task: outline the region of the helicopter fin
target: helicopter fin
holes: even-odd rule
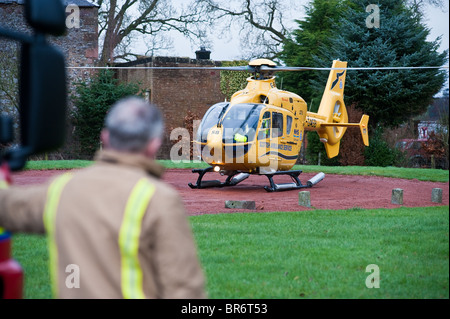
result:
[[[317,119],[317,132],[321,140],[324,144],[327,154],[329,158],[335,157],[339,154],[340,142],[348,127],[358,127],[360,128],[364,144],[368,146],[369,142],[368,135],[368,124],[369,116],[363,115],[360,123],[348,123],[348,115],[343,98],[345,83],[347,62],[335,60],[332,65],[333,70],[331,70],[328,79],[317,114],[309,113],[309,116]]]
[[[369,116],[364,114],[361,119],[359,126],[361,131],[363,141],[365,146],[369,146],[368,125],[369,117]]]
[[[330,71],[328,79],[317,114],[322,120],[321,122],[326,125],[320,127],[320,129],[316,132],[320,135],[320,140],[324,143],[328,158],[336,157],[339,154],[340,140],[344,134],[347,128],[334,126],[333,124],[348,122],[348,117],[343,98],[346,74],[346,70],[335,70],[335,68],[347,68],[347,62],[334,60],[332,66],[333,70]]]

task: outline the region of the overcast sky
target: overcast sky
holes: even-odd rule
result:
[[[449,46],[449,5],[448,1],[445,1],[445,8],[441,9],[429,6],[427,7],[426,12],[425,22],[431,30],[429,39],[430,41],[435,40],[438,36],[442,36],[441,51],[448,50]],[[213,41],[212,47],[206,48],[212,51],[211,55],[211,59],[216,60],[232,60],[241,58],[241,51],[239,37],[236,29],[232,40],[228,40],[215,37],[211,37]],[[180,36],[173,34],[174,43],[174,49],[169,51],[171,55],[175,56],[195,58],[195,52],[198,48],[192,45],[188,40],[184,39]],[[297,19],[301,19],[305,16],[303,12],[296,12],[292,11],[291,15],[286,17],[292,20]],[[296,27],[296,23],[292,23],[292,27]]]
[[[212,42],[211,45],[206,47],[211,53],[211,59],[218,61],[242,59],[242,52],[238,28],[235,30],[229,30],[228,36],[224,36],[216,31],[216,34],[210,34],[209,37]],[[430,30],[429,41],[433,41],[442,36],[441,45],[439,51],[442,52],[449,49],[449,1],[445,0],[444,8],[438,8],[431,6],[427,6],[425,10],[425,19],[424,23],[428,26]],[[172,32],[171,36],[173,40],[173,48],[169,50],[157,53],[157,55],[195,58],[195,51],[199,49],[199,45],[193,45],[192,43],[177,32]],[[290,0],[286,0],[291,2],[292,6],[301,2],[301,7],[284,13],[285,21],[292,21],[290,25],[285,26],[295,29],[298,25],[293,21],[296,19],[303,19],[305,15],[303,7],[309,1]],[[146,49],[142,49],[143,52],[136,52],[141,54],[145,53]],[[449,86],[448,81],[444,88]],[[438,95],[442,95],[442,90]],[[182,0],[174,0],[175,2]]]

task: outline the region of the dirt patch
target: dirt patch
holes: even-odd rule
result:
[[[363,208],[395,208],[400,206],[391,204],[392,189],[397,188],[404,189],[404,207],[419,207],[449,205],[449,183],[429,182],[420,181],[416,179],[412,180],[365,176],[326,175],[324,180],[312,188],[271,193],[265,191],[263,187],[268,184],[268,179],[263,176],[251,176],[237,186],[232,187],[201,189],[192,189],[188,186],[189,182],[195,183],[198,175],[187,169],[171,169],[166,172],[163,179],[179,191],[184,201],[188,215],[241,212],[303,211],[311,209],[298,206],[298,195],[299,191],[305,190],[310,192],[311,204],[315,209],[347,209],[356,207]],[[30,185],[44,182],[53,176],[64,173],[60,170],[48,170],[44,171],[24,171],[13,174],[14,185]],[[255,201],[257,209],[253,210],[226,209],[225,200],[242,200]],[[433,188],[441,188],[443,192],[443,200],[442,204],[431,203],[431,193]],[[275,177],[275,183],[291,182],[290,177],[284,176]],[[299,176],[303,184],[316,174],[304,173]],[[221,179],[219,174],[205,174],[205,179]]]

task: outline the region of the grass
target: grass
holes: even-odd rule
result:
[[[209,293],[211,298],[449,298],[449,211],[448,207],[427,208],[401,208],[393,210],[361,210],[296,212],[290,213],[201,215],[191,218],[196,239],[198,244],[201,260],[207,274]],[[369,264],[379,265],[381,288],[369,290],[364,283],[368,275],[365,270]]]
[[[449,170],[411,168],[387,167],[377,167],[347,166],[346,167],[338,166],[334,167],[330,166],[296,165],[293,169],[298,170],[302,170],[307,173],[312,172],[323,172],[327,174],[356,175],[364,175],[388,177],[394,178],[417,179],[422,181],[445,182],[449,181]],[[67,169],[80,168],[92,165],[93,161],[71,160],[63,160],[59,161],[28,161],[25,170]],[[190,169],[195,168],[205,168],[209,166],[206,163],[186,162],[175,163],[170,160],[159,160],[158,162],[169,169],[174,168]]]
[[[355,166],[322,166],[300,165],[295,165],[293,169],[303,170],[303,172],[323,172],[327,174],[358,175],[363,176],[378,176],[394,178],[413,179],[417,179],[422,181],[445,182],[449,182],[449,171],[447,170],[436,169],[416,168],[388,167]]]
[[[13,256],[21,265],[24,271],[24,277],[25,281],[24,290],[24,297],[31,299],[48,299],[52,297],[48,267],[48,254],[46,237],[42,235],[15,234],[12,239],[12,248]]]
[[[358,209],[330,211],[321,210],[298,212],[249,213],[203,215],[189,217],[198,248],[199,257],[206,275],[209,297],[214,299],[263,298],[277,299],[306,298],[449,298],[449,206],[423,208],[407,208],[366,210]],[[45,236],[15,234],[13,244],[14,256],[22,265],[25,270],[25,298],[51,298],[48,278],[46,244]],[[380,288],[367,288],[364,281],[371,274],[365,270],[369,264],[377,264],[380,270]]]
[[[38,161],[27,161],[26,165],[24,170],[46,170],[55,169],[55,170],[62,169],[60,170],[72,169],[83,168],[92,165],[93,161],[85,160],[42,160]]]

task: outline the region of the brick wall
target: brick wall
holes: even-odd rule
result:
[[[80,7],[80,28],[75,28],[67,29],[67,35],[60,37],[53,37],[49,36],[48,40],[62,50],[65,56],[67,66],[94,66],[98,58],[98,43],[97,39],[98,29],[98,8],[95,6]],[[26,22],[24,16],[24,6],[16,3],[0,3],[0,25],[5,28],[11,29],[29,34],[33,34]],[[84,69],[67,69],[67,87],[69,96],[74,90],[73,82],[83,81],[90,77],[92,71]],[[67,140],[64,148],[52,155],[55,159],[68,158],[72,158],[71,149],[71,144],[73,143],[71,122],[68,122],[67,133]],[[18,43],[0,38],[0,54],[7,52],[11,52],[18,51],[20,47]],[[69,111],[73,108],[72,102],[69,97],[68,102]],[[0,112],[2,109],[2,96],[0,91]]]
[[[210,106],[216,103],[224,101],[225,97],[220,90],[220,71],[208,70],[160,70],[138,69],[121,69],[117,71],[117,76],[120,81],[129,82],[140,82],[140,86],[143,92],[148,92],[149,96],[149,100],[160,108],[164,116],[166,124],[166,132],[163,145],[158,158],[169,159],[170,154],[170,150],[173,144],[169,138],[171,129],[179,127],[185,127],[184,119],[189,110],[201,118]],[[186,58],[168,57],[156,57],[142,59],[128,63],[121,64],[117,66],[158,67],[207,67],[220,66],[220,62],[208,60],[199,60]]]
[[[49,41],[59,47],[64,52],[67,66],[93,66],[98,58],[98,43],[97,39],[98,29],[98,7],[80,7],[80,28],[76,28],[68,29],[66,35],[61,37],[48,37]],[[23,14],[24,6],[19,4],[11,3],[7,4],[0,4],[0,26],[29,34],[33,33],[29,27],[28,27]],[[89,75],[89,71],[83,70],[68,70],[68,81],[70,85],[75,81],[84,79]],[[10,48],[13,43],[9,40],[6,41],[0,38],[0,50],[6,50]]]

